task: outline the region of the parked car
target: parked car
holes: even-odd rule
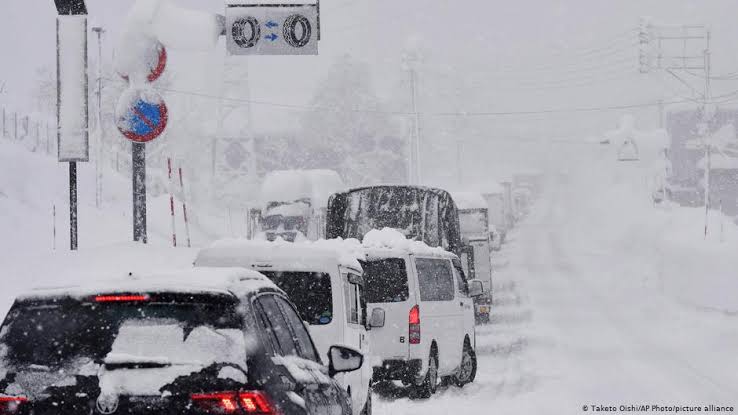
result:
[[[330,347],[328,368],[322,364],[310,334],[286,295],[264,276],[251,270],[202,268],[163,275],[69,288],[36,291],[18,298],[7,315],[0,331],[0,409],[2,414],[249,414],[296,414],[351,413],[351,404],[347,394],[332,377],[338,373],[359,370],[364,358],[357,350],[343,346]]]
[[[410,387],[410,398],[426,398],[435,393],[439,380],[444,379],[460,386],[472,382],[476,375],[476,346],[473,296],[482,295],[482,283],[476,280],[466,281],[459,258],[455,255],[437,248],[403,250],[394,248],[366,248],[367,259],[362,264],[366,286],[368,308],[384,313],[386,320],[383,327],[373,329],[370,334],[374,354],[381,360],[381,364],[373,369],[375,381],[399,380]],[[421,246],[418,241],[409,246]]]
[[[351,256],[349,246],[342,247],[342,241],[328,241],[297,243],[236,240],[232,241],[219,241],[200,251],[195,261],[195,266],[219,267],[226,266],[237,266],[259,271],[283,290],[295,304],[302,320],[306,322],[320,354],[325,356],[334,344],[346,345],[358,350],[367,356],[371,353],[367,330],[373,326],[383,326],[382,316],[367,321],[366,304],[364,300],[363,273],[356,256]],[[372,392],[371,383],[372,367],[368,364],[360,370],[337,376],[337,380],[351,396],[355,414],[371,414]]]

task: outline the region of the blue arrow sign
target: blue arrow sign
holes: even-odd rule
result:
[[[275,22],[270,20],[264,25],[268,28],[274,28],[279,26],[279,24]]]
[[[273,42],[278,39],[278,36],[276,34],[272,33],[266,36],[265,37],[265,38]]]

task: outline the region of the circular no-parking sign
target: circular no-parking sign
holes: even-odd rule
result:
[[[149,89],[132,89],[127,91],[121,96],[116,109],[116,125],[119,130],[125,137],[134,142],[145,143],[153,140],[161,135],[167,126],[168,116],[167,108],[160,94],[153,90]]]

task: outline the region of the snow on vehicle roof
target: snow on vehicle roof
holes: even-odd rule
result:
[[[19,296],[19,299],[29,299],[68,296],[75,298],[82,298],[97,294],[112,293],[138,293],[153,292],[198,293],[214,293],[242,295],[265,288],[278,289],[276,285],[263,275],[255,271],[242,268],[209,268],[201,267],[154,274],[132,274],[127,277],[96,282],[88,282],[82,285],[77,285],[50,287],[40,287]]]
[[[403,233],[395,229],[386,227],[380,230],[375,229],[368,232],[363,239],[362,245],[365,249],[372,250],[387,250],[400,251],[412,254],[425,255],[453,255],[440,247],[431,247],[424,242],[407,239]]]
[[[474,192],[452,192],[452,197],[456,204],[458,209],[487,209],[487,203],[480,193]]]
[[[268,173],[265,177],[261,187],[260,199],[263,204],[270,202],[290,202],[302,199],[309,199],[314,206],[327,206],[328,198],[334,193],[341,191],[345,185],[336,171],[324,169],[315,169],[313,170],[279,170]]]
[[[195,261],[195,266],[238,266],[251,267],[257,264],[265,264],[323,270],[338,265],[361,269],[358,260],[364,258],[359,242],[353,239],[345,240],[339,239],[296,242],[289,242],[279,239],[275,241],[236,239],[226,239],[217,241],[199,252]]]

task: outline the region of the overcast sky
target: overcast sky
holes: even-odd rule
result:
[[[422,45],[426,52],[419,78],[420,110],[434,112],[480,112],[533,111],[555,108],[610,106],[644,103],[686,95],[689,90],[662,73],[646,75],[637,73],[638,48],[636,27],[642,15],[659,22],[675,24],[709,24],[712,30],[712,51],[714,74],[738,71],[738,55],[734,53],[738,34],[738,2],[734,0],[465,0],[322,0],[322,38],[319,57],[255,57],[249,58],[252,99],[305,105],[327,69],[339,56],[348,54],[370,65],[377,92],[390,102],[390,109],[406,110],[407,101],[397,98],[410,93],[397,87],[406,76],[402,68],[402,50],[411,39]],[[37,67],[55,64],[55,9],[52,0],[3,0],[0,10],[0,81],[6,84],[0,99],[3,106],[27,109]],[[592,113],[481,117],[467,123],[496,137],[513,134],[559,136],[590,134],[614,126],[623,110]],[[223,56],[222,44],[220,50],[197,55],[174,51],[174,63],[167,69],[192,85],[177,85],[201,90],[207,81],[200,78],[217,77]],[[133,0],[87,0],[91,25],[103,25],[108,31],[107,46],[116,35]],[[295,127],[295,111],[255,106],[253,112],[257,129],[274,130]],[[222,13],[222,0],[171,0],[180,5]],[[637,122],[651,127],[657,120],[655,109],[635,110]],[[738,82],[715,82],[716,93],[738,90]],[[693,77],[686,79],[701,89],[701,79]],[[427,120],[433,130],[437,122],[451,125],[447,121]],[[106,47],[106,63],[112,55],[112,48]]]

